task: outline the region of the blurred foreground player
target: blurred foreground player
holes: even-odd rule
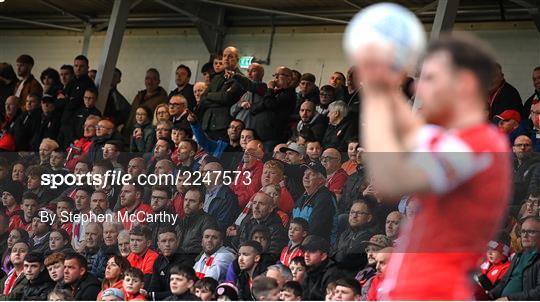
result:
[[[368,153],[366,157],[368,168],[380,193],[390,197],[413,194],[418,211],[403,228],[401,241],[390,261],[379,299],[406,300],[469,300],[473,298],[470,276],[490,239],[494,237],[502,221],[509,197],[511,174],[507,140],[495,127],[488,125],[486,117],[486,101],[495,63],[489,51],[478,41],[470,37],[444,37],[430,45],[425,56],[417,89],[417,98],[422,100],[422,114],[426,122],[413,115],[399,87],[406,73],[391,62],[367,53],[352,56],[362,83],[363,145]]]

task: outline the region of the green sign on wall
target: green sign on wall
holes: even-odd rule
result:
[[[244,57],[240,57],[239,64],[240,68],[247,69],[252,62],[252,60],[255,58],[252,56],[242,56]]]

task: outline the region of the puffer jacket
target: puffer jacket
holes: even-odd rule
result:
[[[315,267],[307,267],[305,275],[302,285],[303,291],[303,295],[302,300],[325,300],[325,292],[328,284],[334,281],[343,276],[337,270],[334,264],[328,259],[322,262],[322,263]]]
[[[33,280],[30,280],[28,286],[23,290],[22,300],[28,301],[29,300],[39,300],[43,301],[47,300],[47,296],[49,292],[53,290],[56,284],[50,277],[47,269],[43,269],[39,274],[37,278]]]

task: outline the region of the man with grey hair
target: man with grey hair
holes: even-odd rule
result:
[[[117,238],[117,242],[119,251],[121,256],[126,257],[131,253],[129,244],[130,242],[129,230],[125,230],[120,231]]]
[[[292,214],[292,218],[300,217],[309,222],[309,226],[310,234],[319,236],[332,243],[336,243],[337,219],[337,205],[335,197],[328,189],[325,185],[326,181],[326,170],[319,162],[311,162],[305,165],[306,169],[302,180],[305,192],[296,202]]]
[[[268,267],[265,276],[276,280],[280,289],[283,287],[284,283],[288,282],[293,280],[293,276],[291,270],[287,267],[281,264],[276,264]]]
[[[110,255],[120,254],[118,244],[118,240],[119,234],[123,229],[123,225],[118,222],[104,222],[103,225],[102,236],[104,244],[100,247],[95,259],[93,263],[90,267],[90,272],[101,280],[104,278],[105,270]]]
[[[264,69],[262,65],[258,63],[252,63],[247,70],[247,77],[236,75],[234,78],[247,92],[242,96],[238,102],[231,107],[230,112],[231,116],[235,119],[238,119],[244,122],[247,128],[252,128],[259,132],[256,128],[257,125],[252,117],[250,110],[252,104],[259,101],[264,97],[267,88],[266,83],[262,82],[264,75]]]
[[[203,130],[211,139],[216,140],[220,139],[227,141],[227,129],[232,118],[229,113],[230,107],[234,104],[238,102],[246,90],[233,78],[243,75],[238,67],[239,53],[235,47],[226,47],[223,52],[223,64],[225,68],[222,72],[216,73],[211,80],[207,90],[203,94],[201,98],[200,108],[202,117],[201,125]]]
[[[328,106],[329,110],[328,114],[329,124],[323,137],[322,144],[324,148],[335,148],[342,152],[347,152],[347,142],[354,138],[357,134],[358,130],[357,124],[353,123],[352,118],[348,118],[348,105],[343,101],[335,101]]]

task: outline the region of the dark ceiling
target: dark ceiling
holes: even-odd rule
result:
[[[339,24],[347,21],[361,8],[380,1],[356,0],[227,0],[223,1],[213,0],[160,0],[180,8],[190,5],[202,19],[207,11],[225,8],[225,26],[241,27],[248,26],[270,26],[272,22],[276,25],[320,25]],[[113,0],[5,0],[0,5],[0,29],[44,29],[50,27],[41,23],[74,29],[83,30],[86,24],[92,25],[95,30],[104,30],[113,5]],[[479,0],[461,0],[455,22],[516,21],[531,20],[531,16],[525,7],[534,0],[495,0],[491,1]],[[129,16],[127,28],[152,28],[193,26],[193,21],[184,15],[174,11],[153,0],[132,0],[133,4]],[[426,23],[432,23],[438,1],[402,0],[397,2],[413,10]],[[287,15],[278,12],[270,13],[223,6],[218,4],[230,4],[311,16],[322,17],[318,20],[310,19],[301,16]]]

